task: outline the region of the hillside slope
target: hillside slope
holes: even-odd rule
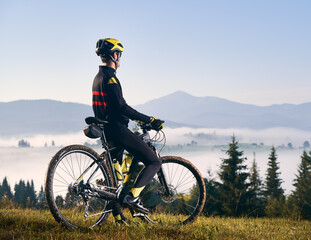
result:
[[[234,102],[225,99],[213,97],[196,97],[184,92],[179,91],[172,94],[156,99],[150,101],[142,105],[134,106],[134,108],[143,113],[158,117],[165,120],[168,127],[195,127],[218,128],[237,128],[264,129],[276,127],[285,127],[306,130],[311,130],[311,103],[306,103],[297,105],[291,104],[286,104],[266,106],[259,106]],[[2,137],[11,136],[21,136],[27,134],[60,134],[81,131],[85,125],[84,121],[85,117],[93,115],[92,108],[90,105],[49,100],[21,100],[5,103],[0,103],[0,134]]]
[[[84,121],[85,117],[93,115],[91,106],[87,105],[49,100],[20,100],[7,103],[0,103],[1,122],[0,129],[0,136],[15,136],[27,134],[56,134],[74,132],[81,130],[85,125]]]
[[[311,122],[307,119],[311,119],[311,103],[307,103],[298,105],[290,104],[286,104],[266,106],[259,106],[234,102],[225,99],[213,97],[195,97],[183,92],[179,91],[164,97],[150,101],[142,105],[138,105],[136,108],[141,111],[164,119],[168,119],[175,122],[203,127],[220,128],[239,128],[262,129],[277,127],[287,127],[307,130],[311,130]]]

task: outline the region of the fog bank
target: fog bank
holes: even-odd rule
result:
[[[278,146],[284,144],[286,147],[288,143],[292,143],[294,148],[298,148],[303,146],[303,142],[307,141],[311,142],[311,131],[306,131],[288,128],[275,128],[262,130],[240,129],[215,129],[201,128],[197,129],[189,128],[163,128],[166,135],[168,145],[185,144],[191,143],[193,141],[197,142],[198,145],[223,145],[227,144],[231,141],[231,137],[235,135],[240,143],[253,143]],[[21,138],[6,138],[0,137],[0,147],[17,146],[19,140],[23,139],[29,142],[32,147],[36,147],[51,146],[53,140],[56,146],[63,146],[75,143],[78,144],[83,144],[86,142],[95,144],[96,140],[88,139],[81,130],[80,132],[63,135],[45,135],[25,136]]]

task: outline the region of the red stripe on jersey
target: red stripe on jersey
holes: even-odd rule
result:
[[[107,106],[107,104],[108,103],[104,102],[93,101],[92,104],[98,106]]]
[[[96,95],[107,96],[107,93],[98,91],[93,91],[93,93],[92,91],[93,95]]]

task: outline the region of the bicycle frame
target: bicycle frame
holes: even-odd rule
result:
[[[75,227],[84,226],[84,221],[80,222],[84,210],[84,217],[85,223],[94,226],[103,222],[107,219],[109,213],[115,210],[122,214],[120,201],[128,192],[141,169],[138,159],[132,158],[131,168],[120,174],[126,174],[126,182],[118,180],[118,173],[114,166],[113,154],[119,147],[108,145],[103,126],[107,123],[91,117],[86,119],[86,123],[91,126],[84,131],[86,135],[91,138],[100,138],[102,143],[103,151],[101,155],[92,149],[86,146],[80,145],[69,145],[59,150],[53,157],[48,168],[45,186],[48,205],[56,221],[61,222],[70,227]],[[160,157],[161,150],[157,151],[156,146],[156,142],[163,142],[162,149],[165,144],[166,140],[164,132],[159,132],[149,135],[150,125],[139,124],[143,132],[139,137],[150,147],[161,160],[163,164],[157,173],[157,177],[146,186],[142,199],[150,210],[152,212],[165,212],[178,215],[178,224],[183,224],[193,221],[202,211],[205,199],[205,187],[203,178],[195,166],[185,159],[175,156]],[[155,223],[148,215],[134,210],[129,207],[132,217],[138,217],[151,223]],[[65,198],[65,203],[57,199],[58,196]],[[90,218],[97,215],[101,215],[98,219]]]
[[[89,178],[87,179],[86,184],[91,191],[97,193],[98,195],[93,195],[108,200],[116,201],[118,198],[118,193],[120,193],[123,187],[122,185],[116,187],[116,194],[109,191],[105,191],[93,188],[89,183],[90,181],[102,165],[106,162],[106,165],[109,169],[112,175],[112,179],[115,184],[118,182],[116,173],[114,169],[113,164],[112,158],[110,153],[117,148],[113,147],[110,148],[105,135],[104,130],[104,124],[101,124],[100,129],[101,129],[100,134],[100,138],[102,143],[102,147],[106,150],[100,155],[99,163],[95,170],[91,174]],[[157,173],[160,183],[164,188],[166,196],[170,196],[171,194],[169,187],[167,183],[165,175],[163,171],[162,166]],[[154,152],[160,158],[159,154],[156,150],[154,146],[149,139],[144,139],[148,134],[147,129],[142,127],[143,133],[139,137],[143,139]],[[89,166],[88,166],[75,182],[74,185],[78,186],[82,180],[84,175],[94,166],[95,162],[94,162]]]
[[[106,160],[107,165],[110,170],[114,182],[117,183],[117,178],[116,173],[113,166],[113,163],[110,152],[116,149],[116,147],[109,148],[109,146],[105,135],[104,130],[102,130],[101,139],[103,148],[106,150],[103,155],[102,153],[101,155],[101,159],[99,164],[91,175],[89,179],[88,178],[88,182],[104,162]],[[171,194],[167,183],[165,175],[161,167],[157,174],[160,182],[166,191],[166,194],[169,196]],[[111,199],[111,193],[107,195],[107,192],[99,191],[100,195],[104,195],[110,199],[108,200],[116,200],[115,198]],[[147,141],[149,148],[150,146],[155,153],[160,159],[160,156],[153,145],[148,141]],[[143,130],[143,134],[139,135],[139,137],[143,139],[144,137],[148,135],[148,133],[144,128]],[[91,165],[89,168],[84,171],[86,171],[91,167]]]

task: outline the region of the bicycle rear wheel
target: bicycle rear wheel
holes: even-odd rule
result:
[[[165,157],[162,157],[162,168],[169,190],[169,195],[160,180],[161,176],[160,171],[145,188],[142,194],[142,199],[145,207],[149,208],[151,211],[150,218],[158,222],[171,225],[172,224],[186,224],[195,220],[199,215],[203,209],[206,197],[206,190],[203,178],[195,166],[188,161],[182,158],[174,156],[169,156]]]
[[[83,227],[92,227],[96,225],[101,224],[107,219],[109,212],[107,209],[108,201],[100,198],[90,189],[95,189],[109,191],[111,190],[111,179],[104,164],[99,166],[99,155],[94,151],[86,146],[78,145],[72,145],[64,148],[57,152],[50,162],[47,173],[45,188],[47,202],[51,212],[57,222],[61,222],[67,226],[74,228]],[[86,183],[89,178],[89,184]]]

